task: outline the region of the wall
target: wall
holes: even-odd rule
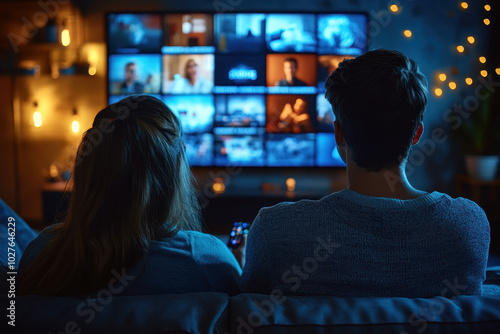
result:
[[[100,60],[97,75],[92,77],[84,74],[53,79],[50,75],[50,68],[45,69],[39,77],[19,77],[13,82],[9,73],[0,76],[0,90],[2,94],[0,101],[0,164],[0,196],[30,221],[41,221],[41,191],[51,163],[66,165],[80,137],[69,134],[68,127],[72,109],[77,105],[83,129],[89,126],[94,114],[106,104],[105,59],[105,30],[104,21],[105,13],[111,11],[240,11],[364,11],[370,13],[370,48],[384,48],[401,50],[419,63],[422,70],[429,80],[430,88],[442,87],[444,92],[440,98],[431,93],[425,119],[425,132],[420,144],[415,147],[408,171],[410,181],[423,190],[436,190],[453,193],[455,174],[464,170],[463,159],[449,138],[449,123],[442,118],[455,103],[461,104],[469,96],[473,96],[478,83],[477,77],[480,66],[476,58],[488,50],[492,26],[485,27],[481,20],[488,14],[483,10],[483,2],[470,2],[468,10],[460,10],[458,1],[409,1],[361,0],[339,1],[320,0],[308,1],[266,1],[234,0],[230,1],[192,0],[188,2],[149,0],[78,1],[73,2],[81,11],[66,5],[58,7],[55,16],[71,16],[76,23],[79,19],[78,47],[73,48],[77,58],[85,58],[88,53],[85,49],[88,45],[96,51]],[[8,58],[14,54],[4,37],[9,32],[21,33],[24,25],[22,18],[32,19],[36,13],[44,10],[36,1],[2,4],[0,17],[2,36],[0,43]],[[265,171],[247,170],[234,176],[225,169],[217,169],[212,175],[209,170],[199,170],[196,177],[204,183],[212,181],[216,175],[229,176],[228,189],[253,188],[258,191],[263,182],[284,182],[284,176],[277,177],[278,171]],[[321,191],[341,188],[345,183],[343,170],[325,169],[311,176],[308,171],[291,170],[289,176],[297,176],[297,184],[309,189],[320,189],[321,185],[328,184]],[[15,59],[45,57],[44,64],[51,63],[52,46],[39,48],[27,45],[19,51],[25,56],[15,54]],[[35,99],[46,116],[46,127],[34,128],[30,122]],[[19,116],[19,156],[16,160],[13,125],[15,113]],[[453,91],[436,79],[439,72],[447,73],[449,79],[457,82],[458,88]],[[14,173],[16,161],[19,165],[20,187],[15,193]],[[401,10],[400,14],[390,14],[388,5],[399,2]],[[435,129],[444,131],[445,140],[437,140],[431,135]],[[463,79],[467,76],[474,78],[475,83],[470,87],[465,86]],[[458,54],[455,47],[458,43],[467,47],[465,54]],[[500,59],[488,59],[487,66],[500,66]],[[409,28],[414,35],[410,38],[403,37],[402,31]],[[477,38],[472,46],[465,41],[470,34]],[[36,34],[34,40],[42,38]]]

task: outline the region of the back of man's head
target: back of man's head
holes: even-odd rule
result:
[[[360,167],[373,171],[398,166],[407,156],[418,127],[423,118],[423,114],[427,104],[427,81],[424,75],[420,72],[416,63],[403,54],[397,51],[380,49],[369,51],[354,59],[347,59],[340,63],[338,69],[332,72],[325,82],[326,93],[325,97],[331,104],[335,115],[343,132],[346,143],[350,150],[353,161]]]

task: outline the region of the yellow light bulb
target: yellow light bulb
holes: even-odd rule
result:
[[[403,32],[406,37],[408,38],[412,36],[412,32],[410,30],[406,30]]]
[[[484,8],[486,11],[490,11],[491,10],[491,6],[487,4],[484,6]]]
[[[466,84],[468,85],[472,85],[473,81],[472,79],[468,77],[468,78],[465,79]]]
[[[500,68],[496,68],[495,71],[499,76],[500,74]]]
[[[489,25],[490,24],[490,20],[487,18],[483,20],[483,22],[485,25]]]
[[[448,84],[451,90],[452,90],[456,89],[457,86],[455,82],[449,82],[449,84]]]
[[[485,63],[486,62],[486,58],[484,56],[480,56],[482,57],[479,57],[479,61],[482,63]]]
[[[473,36],[469,36],[468,35],[467,40],[470,44],[473,44],[475,42],[475,38]]]
[[[296,180],[293,178],[288,178],[286,181],[287,190],[290,191],[294,191],[295,189],[296,184]]]
[[[39,111],[35,111],[33,115],[34,126],[36,127],[40,127],[42,124],[42,115]]]
[[[88,74],[92,76],[94,76],[96,73],[96,67],[94,66],[90,66],[88,70]]]
[[[399,7],[395,4],[393,4],[389,7],[390,11],[392,11],[393,13],[397,13],[399,11]]]
[[[64,46],[68,46],[70,43],[70,36],[69,31],[66,27],[66,29],[63,29],[61,33],[61,44]]]
[[[442,73],[438,75],[439,79],[439,80],[444,81],[445,81],[447,77],[446,74]]]
[[[443,92],[442,89],[438,88],[435,88],[434,91],[435,95],[439,97],[440,96],[441,96]]]
[[[461,2],[460,5],[463,9],[467,9],[468,7],[468,3],[466,2]]]
[[[457,51],[460,53],[464,52],[465,48],[461,45],[460,45],[458,46],[457,47]]]
[[[80,128],[79,122],[76,120],[75,119],[72,123],[71,128],[74,133],[78,133]]]
[[[480,74],[482,75],[480,76],[486,77],[488,74],[489,73],[485,70],[481,70]]]

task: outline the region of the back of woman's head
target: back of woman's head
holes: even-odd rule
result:
[[[113,217],[132,218],[130,226],[114,225],[114,229],[133,228],[144,230],[144,236],[154,240],[174,233],[180,229],[197,229],[196,202],[193,197],[191,177],[185,154],[182,138],[182,129],[179,121],[172,111],[161,101],[151,96],[141,95],[126,98],[117,103],[111,105],[99,112],[94,121],[93,127],[85,134],[78,151],[74,172],[75,210],[81,202],[91,202],[100,206],[99,210],[104,216],[95,217],[91,222],[103,219],[103,223],[114,221]]]
[[[78,150],[74,168],[72,197],[68,214],[63,224],[56,231],[54,238],[26,272],[23,290],[29,293],[44,294],[78,294],[102,288],[110,278],[113,269],[120,271],[139,261],[148,251],[151,241],[174,235],[180,230],[200,230],[198,203],[192,185],[192,178],[186,158],[182,138],[182,130],[179,120],[165,104],[154,97],[140,95],[126,98],[107,107],[97,114],[92,127],[84,135]],[[44,273],[40,273],[42,264],[51,256],[50,269]],[[68,248],[66,252],[61,252],[61,247]],[[35,275],[40,275],[35,285]]]

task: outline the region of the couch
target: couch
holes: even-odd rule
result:
[[[16,328],[18,333],[240,333],[244,334],[285,333],[461,333],[500,333],[500,268],[489,272],[491,285],[486,285],[494,295],[460,296],[450,299],[442,297],[409,299],[405,298],[347,298],[320,296],[289,296],[272,299],[270,295],[242,294],[231,297],[221,293],[200,293],[142,296],[113,296],[111,292],[103,290],[95,298],[26,296],[16,298]]]

